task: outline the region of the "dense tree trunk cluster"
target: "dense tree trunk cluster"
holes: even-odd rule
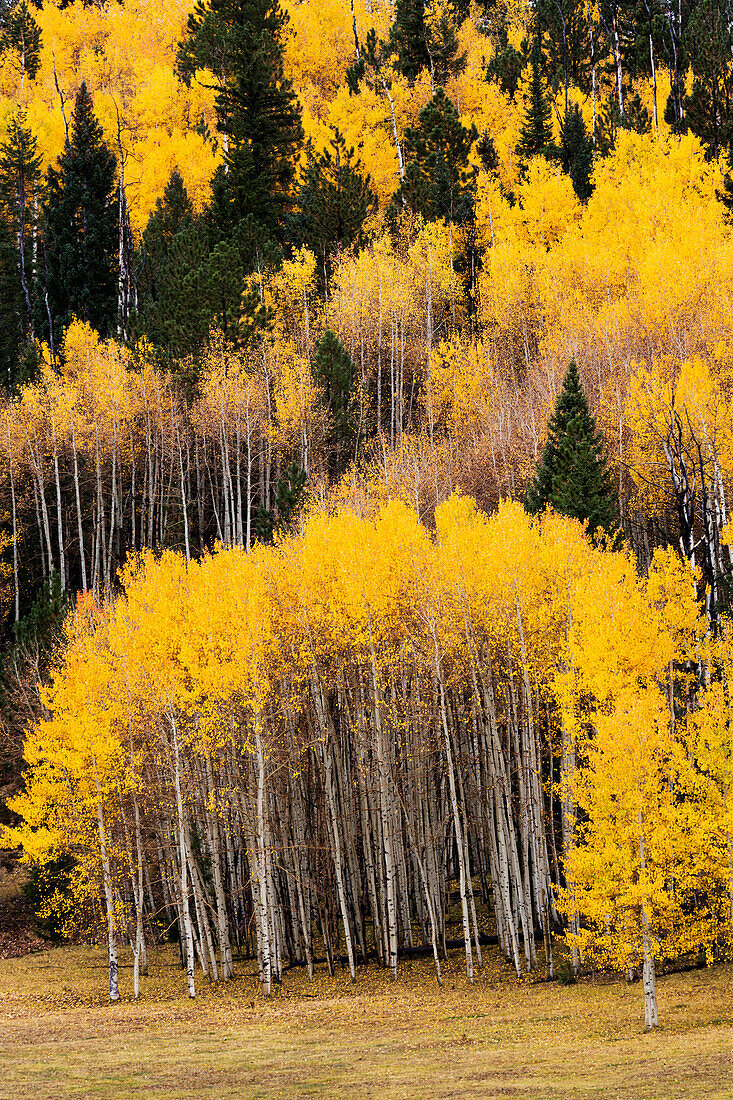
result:
[[[575,521],[554,515],[533,523],[519,505],[504,505],[494,520],[484,519],[466,498],[453,497],[438,510],[435,541],[407,507],[392,503],[372,521],[347,513],[312,516],[302,537],[246,554],[236,547],[187,564],[180,554],[148,555],[124,574],[122,594],[101,609],[90,595],[69,620],[65,659],[45,697],[49,717],[29,736],[27,790],[13,804],[26,820],[19,836],[31,857],[48,859],[47,837],[56,837],[79,864],[77,911],[103,900],[109,937],[111,996],[116,997],[116,951],[120,935],[134,947],[136,972],[144,965],[146,937],[176,932],[193,997],[196,965],[211,979],[231,977],[234,952],[256,957],[265,991],[292,965],[356,966],[373,956],[395,975],[400,957],[419,950],[433,955],[438,980],[448,944],[462,943],[471,981],[490,935],[518,974],[553,969],[553,934],[568,929],[577,966],[581,911],[608,934],[617,921],[627,928],[629,964],[653,968],[653,954],[687,951],[696,938],[717,934],[687,908],[683,869],[674,867],[676,919],[666,928],[653,923],[659,906],[650,884],[669,846],[647,829],[674,828],[656,802],[675,789],[648,768],[669,768],[675,739],[658,740],[678,689],[670,678],[670,635],[626,555],[593,548]],[[626,782],[619,730],[628,741],[630,798],[647,783],[646,801],[628,811],[629,869],[644,856],[627,901],[593,901],[597,873],[589,879],[577,861],[577,791],[589,817],[598,801],[586,777],[613,765],[619,792]],[[669,557],[654,584],[677,592],[675,637],[698,636],[691,574]],[[713,877],[724,851],[700,825]],[[640,737],[652,747],[644,778],[634,779]],[[610,732],[611,755],[583,732],[593,723]],[[623,710],[628,693],[648,700],[638,720]],[[578,787],[578,766],[591,750],[599,759]],[[693,890],[728,891],[722,879],[707,887],[698,867]],[[619,824],[602,835],[625,845]]]

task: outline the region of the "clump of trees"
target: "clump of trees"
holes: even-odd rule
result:
[[[264,992],[281,979],[285,963],[304,963],[311,975],[322,951],[332,972],[343,951],[350,971],[373,956],[395,975],[401,955],[422,944],[432,953],[439,982],[455,890],[468,979],[483,963],[477,904],[486,905],[502,952],[518,974],[555,968],[553,938],[565,921],[576,967],[583,958],[643,972],[648,1026],[656,1023],[655,964],[720,949],[732,936],[727,737],[730,703],[723,686],[730,642],[727,623],[712,644],[703,639],[693,571],[671,553],[659,553],[644,581],[625,553],[593,548],[578,521],[550,513],[533,521],[518,504],[506,504],[489,520],[467,498],[454,496],[437,510],[434,539],[407,506],[392,502],[370,517],[314,511],[301,535],[247,553],[231,548],[188,564],[179,554],[146,554],[124,571],[121,595],[103,605],[85,596],[68,619],[66,653],[44,698],[49,714],[28,736],[26,789],[12,804],[24,823],[5,835],[38,863],[73,854],[78,906],[103,900],[110,959],[110,996],[118,997],[117,945],[129,940],[135,952],[135,992],[149,942],[165,928],[177,927],[190,996],[196,992],[196,969],[214,980],[231,977],[235,949],[257,958]],[[703,660],[707,690],[689,673]]]

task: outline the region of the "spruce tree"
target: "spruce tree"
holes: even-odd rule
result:
[[[354,150],[347,148],[342,136],[337,129],[328,149],[316,157],[310,152],[297,196],[297,212],[293,219],[293,237],[313,251],[319,260],[319,281],[324,292],[330,279],[332,255],[339,249],[364,246],[365,240],[363,229],[365,221],[377,208],[377,200],[368,174],[364,174],[360,160],[354,157]]]
[[[729,151],[733,143],[733,73],[731,69],[731,53],[733,45],[733,35],[730,15],[719,0],[700,0],[689,21],[684,41],[689,51],[693,75],[691,92],[684,100],[685,119],[690,129],[707,147],[709,158],[718,160],[722,152]]]
[[[227,236],[248,216],[256,230],[264,231],[267,237],[282,244],[291,208],[298,155],[302,140],[301,109],[283,69],[283,34],[288,18],[276,0],[199,0],[188,20],[188,36],[178,49],[179,74],[188,82],[204,68],[217,75],[209,86],[214,90],[218,130],[225,136],[225,166],[217,171],[213,181],[212,222],[220,237]]]
[[[18,276],[18,255],[14,240],[5,222],[0,220],[0,384],[10,391],[17,379],[20,351],[23,341],[20,320],[24,312],[24,306]]]
[[[563,115],[569,110],[569,90],[572,83],[586,95],[590,95],[590,61],[591,39],[589,32],[589,19],[595,18],[583,0],[539,0],[536,8],[538,21],[544,32],[542,39],[543,73],[548,83],[555,92],[563,87]],[[598,35],[593,40],[595,49]]]
[[[172,242],[178,232],[192,223],[194,216],[193,205],[177,167],[172,173],[161,197],[157,200],[155,208],[149,217],[143,236],[144,263],[154,271],[167,261]]]
[[[207,341],[212,325],[218,325],[227,341],[237,346],[245,346],[254,332],[267,327],[268,312],[262,305],[257,290],[248,284],[246,264],[243,259],[246,251],[237,236],[212,242],[207,225],[201,217],[184,217],[181,226],[164,246],[164,255],[152,282],[143,284],[148,293],[141,303],[137,327],[176,361],[199,353]]]
[[[627,97],[623,116],[620,111],[616,95],[612,92],[609,99],[598,113],[595,148],[597,156],[606,157],[614,150],[619,131],[626,130],[638,133],[648,133],[651,128],[651,119],[649,113],[642,103],[638,93]]]
[[[493,56],[486,67],[486,81],[497,83],[505,94],[514,100],[521,77],[524,61],[521,52],[512,47],[509,41],[506,22],[502,27],[497,45]]]
[[[417,125],[406,129],[403,146],[407,165],[404,179],[392,199],[388,214],[393,220],[405,208],[429,221],[442,218],[455,224],[464,224],[471,216],[473,209],[473,184],[474,174],[469,165],[469,155],[479,133],[473,124],[469,130],[462,126],[458,111],[443,89],[439,87],[432,99],[420,112]]]
[[[462,14],[447,5],[441,9],[437,19],[426,18],[425,0],[396,0],[388,47],[396,56],[396,70],[412,82],[422,70],[430,71],[433,88],[443,86],[449,78],[462,71],[465,65],[466,54],[460,54],[456,25]]]
[[[62,328],[75,316],[89,323],[104,337],[114,330],[117,309],[116,276],[118,235],[115,179],[116,159],[104,141],[101,128],[94,115],[92,100],[84,82],[76,96],[69,140],[58,161],[58,169],[49,168],[45,201],[43,206],[47,268],[47,288],[56,344]]]
[[[302,507],[306,496],[307,474],[294,460],[287,466],[278,482],[274,509],[270,511],[261,506],[254,510],[252,518],[252,537],[254,541],[268,544],[272,542],[276,531],[282,532],[288,529]]]
[[[618,525],[618,500],[603,455],[603,442],[589,409],[575,361],[571,361],[548,426],[548,436],[532,482],[526,494],[525,505],[529,512],[538,513],[549,505],[557,512],[588,522],[589,533],[593,536],[603,532],[613,536]]]
[[[543,60],[539,33],[535,33],[530,58],[530,74],[528,86],[525,95],[525,115],[520,134],[520,139],[516,147],[516,152],[521,162],[526,163],[531,157],[542,156],[552,159],[557,153],[553,140],[550,102],[543,74]]]
[[[562,143],[561,150],[563,170],[570,176],[577,196],[582,201],[587,200],[593,192],[593,186],[591,180],[593,158],[591,141],[579,105],[574,103],[565,117],[562,129]]]
[[[8,54],[12,65],[24,86],[26,76],[31,80],[35,79],[41,65],[41,32],[25,0],[21,1],[7,17],[0,41],[0,52]]]
[[[164,320],[172,308],[172,303],[164,301],[165,293],[170,281],[169,265],[178,235],[194,228],[194,213],[192,203],[179,172],[175,169],[149,218],[143,234],[137,264],[139,271],[137,285],[138,299],[137,315],[132,319],[131,330],[134,335],[144,333],[156,343],[161,343],[160,321]]]
[[[397,54],[397,70],[409,80],[414,81],[421,71],[430,67],[430,57],[427,47],[427,28],[425,22],[425,0],[396,0],[394,11],[394,19],[390,29],[389,46]]]
[[[8,270],[6,278],[16,281],[18,313],[17,324],[21,346],[33,341],[35,335],[36,275],[34,257],[38,229],[37,213],[41,196],[41,159],[38,153],[36,139],[26,124],[26,114],[20,109],[10,120],[5,141],[0,146],[0,216],[7,229],[12,252],[4,250],[4,262],[12,262],[13,274]]]
[[[356,368],[350,356],[336,334],[326,328],[317,344],[311,366],[312,377],[321,390],[322,400],[327,416],[327,428],[325,444],[329,472],[332,478],[338,478],[354,456],[358,437],[358,409],[356,397]]]

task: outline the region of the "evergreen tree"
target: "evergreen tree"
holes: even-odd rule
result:
[[[639,133],[648,133],[651,127],[651,121],[649,113],[642,103],[639,94],[627,97],[624,114],[621,114],[616,96],[612,94],[607,102],[598,113],[596,136],[596,154],[602,157],[609,155],[615,147],[619,130],[627,130]]]
[[[19,260],[15,243],[5,221],[0,221],[0,384],[11,390],[18,376],[19,356],[23,341],[20,323],[25,310],[18,277]]]
[[[257,289],[249,284],[245,258],[247,251],[237,235],[212,243],[207,225],[202,218],[188,217],[184,213],[180,227],[166,243],[163,236],[153,240],[162,255],[160,266],[155,270],[153,282],[144,284],[150,294],[141,301],[138,326],[156,344],[175,360],[199,353],[208,339],[212,325],[218,325],[227,340],[238,347],[246,345],[253,333],[267,326],[268,311],[263,307]]]
[[[137,316],[132,319],[131,330],[133,334],[144,333],[155,342],[160,342],[160,334],[157,330],[159,308],[169,276],[168,267],[178,234],[193,228],[194,224],[193,206],[179,171],[175,169],[149,218],[143,234],[138,262],[139,272],[137,284],[138,298]],[[162,317],[171,308],[172,302],[162,303]]]
[[[285,470],[283,476],[279,479],[276,493],[275,508],[271,511],[261,506],[254,510],[252,518],[252,536],[255,541],[267,544],[272,543],[275,531],[286,531],[301,508],[306,495],[307,473],[293,461]]]
[[[563,116],[569,109],[569,88],[572,83],[586,94],[590,93],[590,58],[589,13],[585,0],[539,0],[537,7],[538,21],[544,33],[541,39],[543,62],[543,73],[554,92],[563,89]]]
[[[473,171],[469,165],[469,154],[479,132],[473,124],[469,130],[463,127],[457,110],[442,88],[438,88],[432,99],[420,112],[417,125],[406,129],[403,146],[407,163],[405,177],[391,201],[388,216],[394,220],[405,207],[415,214],[420,214],[426,221],[443,218],[456,224],[464,224],[471,216],[473,209]]]
[[[718,160],[721,153],[730,150],[733,140],[733,71],[731,67],[731,54],[733,46],[733,22],[718,0],[701,0],[689,21],[685,38],[693,71],[692,93],[684,98],[684,110],[687,126],[707,146],[709,158]]]
[[[501,29],[499,38],[493,56],[487,65],[485,74],[487,81],[497,83],[504,93],[514,101],[524,65],[524,59],[521,52],[512,47],[509,41],[507,27],[505,23]]]
[[[145,265],[150,268],[153,277],[156,269],[162,267],[167,261],[173,240],[180,231],[193,223],[194,217],[193,205],[177,167],[172,173],[161,197],[157,200],[155,208],[149,217],[142,239]]]
[[[498,175],[500,164],[500,160],[493,139],[485,129],[481,134],[476,144],[476,152],[480,159],[482,168],[488,173],[494,175]]]
[[[516,152],[521,162],[526,163],[531,157],[542,156],[552,159],[557,152],[553,139],[550,102],[543,74],[543,62],[539,33],[535,33],[530,58],[530,77],[525,96],[525,115]]]
[[[586,201],[592,193],[593,185],[591,181],[592,165],[592,146],[579,105],[575,104],[569,110],[565,118],[562,130],[562,144],[561,149],[563,170],[570,176],[577,196],[582,201]]]
[[[592,536],[602,531],[613,536],[618,524],[618,506],[617,495],[607,470],[603,452],[603,442],[589,409],[575,361],[571,361],[548,426],[548,437],[532,483],[527,491],[525,506],[530,513],[538,513],[549,505],[557,512],[588,522],[588,530]]]
[[[216,172],[213,183],[212,222],[220,237],[228,236],[246,217],[271,240],[283,242],[292,199],[298,153],[302,141],[301,108],[283,71],[283,34],[288,18],[276,0],[199,0],[188,20],[188,38],[179,46],[178,65],[182,77],[189,82],[203,68],[215,74],[214,89],[218,128],[225,140],[225,165]]]
[[[4,22],[4,27],[0,42],[0,52],[8,54],[12,65],[19,77],[23,86],[27,75],[30,80],[35,79],[41,64],[41,32],[25,0],[21,0],[20,4],[12,11]]]
[[[666,60],[670,78],[671,86],[664,113],[665,120],[677,134],[685,128],[684,105],[687,74],[689,70],[690,60],[688,46],[688,30],[690,18],[697,5],[696,0],[679,0],[674,4],[661,4],[660,14],[662,18],[661,37],[661,48]]]
[[[430,71],[433,88],[443,86],[449,78],[462,71],[465,65],[466,54],[460,54],[456,26],[459,15],[452,6],[441,2],[434,11],[426,11],[425,0],[396,0],[394,19],[390,29],[389,48],[396,56],[396,70],[413,82],[422,70]]]
[[[44,212],[48,295],[54,331],[51,335],[57,344],[62,329],[74,315],[91,324],[101,334],[107,337],[113,330],[116,317],[116,253],[118,241],[115,176],[116,159],[104,141],[101,128],[94,115],[92,100],[84,82],[77,95],[71,125],[70,138],[58,162],[58,169],[49,168]]]
[[[327,413],[327,431],[325,443],[329,472],[332,478],[337,479],[354,456],[358,437],[358,409],[356,395],[356,368],[350,356],[337,336],[326,328],[315,349],[311,366],[313,379],[321,389],[323,405]]]
[[[0,146],[0,215],[9,235],[2,252],[3,277],[17,312],[18,343],[15,350],[16,359],[35,338],[36,276],[34,257],[38,228],[37,215],[41,193],[41,159],[38,153],[35,137],[27,126],[25,113],[19,110],[10,120],[5,141]],[[7,360],[7,383],[12,384],[10,364]],[[9,290],[13,283],[16,289]]]
[[[425,0],[396,0],[394,11],[394,20],[390,29],[389,46],[397,54],[397,71],[413,82],[422,70],[430,68],[430,57],[427,46],[427,28],[425,22]]]
[[[322,289],[327,288],[331,272],[331,258],[338,249],[353,247],[361,248],[365,242],[363,229],[365,221],[377,209],[377,198],[372,189],[370,175],[364,175],[360,160],[354,157],[354,148],[348,149],[341,134],[337,129],[328,149],[316,157],[310,152],[297,197],[297,212],[293,220],[293,237],[312,250],[319,259],[319,273]]]

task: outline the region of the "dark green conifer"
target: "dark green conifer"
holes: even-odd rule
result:
[[[500,163],[499,157],[493,139],[485,129],[480,135],[476,145],[476,152],[480,159],[482,168],[488,173],[494,175],[498,174]]]
[[[18,253],[11,233],[4,221],[0,221],[0,384],[8,390],[12,389],[17,377],[20,351],[23,341],[20,322],[25,310],[18,277]]]
[[[171,245],[177,233],[192,223],[194,216],[193,205],[177,167],[172,173],[161,197],[157,200],[155,208],[151,214],[143,234],[143,246],[145,261],[154,269],[165,263],[168,257]]]
[[[443,86],[449,78],[460,72],[465,65],[466,54],[460,54],[456,25],[461,16],[457,11],[444,9],[436,25],[429,25],[425,18],[425,0],[396,0],[394,19],[390,29],[389,48],[397,56],[397,71],[413,82],[422,70],[429,70],[433,87]]]
[[[163,245],[164,238],[159,238],[158,246],[165,249],[164,259],[154,274],[154,295],[141,302],[139,327],[156,344],[175,360],[199,353],[207,341],[212,325],[218,325],[227,341],[240,347],[246,344],[254,332],[266,327],[268,317],[257,290],[249,284],[244,248],[236,235],[212,243],[204,219],[183,216],[181,228]]]
[[[293,221],[293,235],[296,240],[308,246],[317,256],[319,263],[319,278],[323,291],[327,288],[331,272],[331,258],[338,249],[364,247],[364,222],[377,208],[377,200],[368,174],[364,174],[360,160],[354,157],[354,150],[347,148],[342,136],[337,129],[328,149],[317,157],[310,153],[303,174],[297,197],[297,211]]]
[[[589,20],[594,20],[594,15],[583,0],[539,0],[535,8],[539,25],[544,33],[542,37],[543,75],[554,93],[563,88],[563,116],[569,109],[569,90],[572,83],[586,95],[590,95],[590,79],[591,41],[596,52],[598,48],[598,27],[593,35],[589,34]]]
[[[651,122],[649,113],[642,103],[638,93],[627,97],[623,115],[621,114],[616,95],[612,93],[608,101],[599,111],[596,134],[596,154],[604,158],[614,150],[619,130],[628,130],[640,133],[650,132]]]
[[[38,230],[38,212],[41,195],[41,160],[34,135],[26,124],[26,114],[20,109],[10,120],[5,140],[0,147],[0,216],[9,234],[2,250],[3,280],[17,311],[17,319],[14,325],[18,334],[16,357],[23,355],[26,345],[33,342],[35,335],[36,281],[34,240]]]
[[[525,505],[530,513],[539,513],[549,505],[557,512],[588,522],[589,533],[594,536],[603,532],[613,536],[618,526],[618,499],[606,467],[602,439],[597,430],[595,418],[590,413],[576,363],[571,361],[548,426],[548,437],[532,483],[527,491]]]
[[[722,152],[729,151],[733,143],[733,73],[731,69],[731,51],[733,44],[733,29],[730,14],[718,0],[700,0],[689,21],[685,37],[685,43],[689,51],[693,75],[691,92],[684,100],[684,113],[687,126],[707,147],[709,158],[718,160]]]
[[[358,440],[358,407],[356,390],[357,376],[353,361],[336,334],[326,328],[319,341],[314,352],[311,366],[312,376],[321,391],[323,404],[327,414],[327,428],[325,444],[329,472],[332,478],[337,479],[354,457]]]
[[[469,130],[462,126],[458,111],[443,89],[439,87],[432,99],[420,112],[417,125],[406,129],[403,146],[406,163],[405,177],[392,199],[388,213],[393,220],[406,208],[426,221],[443,218],[456,224],[465,224],[473,211],[473,172],[469,164],[469,154],[479,132],[473,124]]]
[[[27,77],[34,81],[40,67],[41,59],[41,32],[25,0],[21,1],[7,17],[0,41],[0,50],[9,56],[12,66],[20,78],[22,85]]]
[[[593,192],[593,186],[591,180],[593,158],[591,141],[579,105],[574,103],[566,115],[562,129],[562,144],[561,149],[563,170],[570,176],[577,196],[582,201],[587,200]]]
[[[194,228],[194,215],[193,206],[179,171],[175,169],[149,218],[143,234],[138,264],[139,270],[137,283],[138,299],[137,316],[132,320],[131,329],[134,334],[144,333],[154,342],[168,346],[169,341],[164,334],[164,321],[174,307],[172,302],[164,300],[171,283],[169,267],[174,250],[177,236]],[[203,257],[203,248],[196,261]]]
[[[513,100],[516,94],[524,65],[524,60],[521,52],[512,47],[509,41],[507,27],[505,23],[501,29],[499,39],[493,56],[486,67],[486,79],[490,82],[498,83],[503,92]]]
[[[283,69],[283,33],[288,19],[277,0],[200,0],[189,17],[187,39],[179,46],[178,70],[189,83],[196,72],[206,69],[216,75],[209,86],[214,90],[218,130],[225,136],[225,166],[217,171],[213,182],[212,221],[220,237],[228,236],[246,217],[270,239],[282,242],[292,204],[297,158],[303,135],[300,106]]]
[[[254,541],[268,544],[272,542],[276,531],[286,531],[300,511],[306,497],[307,473],[294,461],[287,466],[278,482],[274,509],[270,511],[261,506],[254,510],[252,518],[252,537]]]
[[[553,139],[550,101],[543,74],[543,60],[539,33],[535,33],[530,58],[530,77],[525,96],[525,115],[516,152],[521,162],[526,163],[530,158],[540,156],[552,158],[558,154]]]
[[[421,71],[430,67],[430,58],[427,46],[427,28],[425,22],[425,0],[395,0],[394,19],[390,29],[389,45],[396,54],[398,71],[408,79],[414,81]]]
[[[116,159],[103,139],[102,129],[94,116],[92,98],[83,82],[76,97],[69,139],[55,169],[49,168],[46,195],[43,210],[46,230],[45,239],[48,274],[48,296],[56,344],[63,328],[75,315],[90,324],[106,337],[113,331],[117,312],[116,279],[118,232],[117,220]]]

